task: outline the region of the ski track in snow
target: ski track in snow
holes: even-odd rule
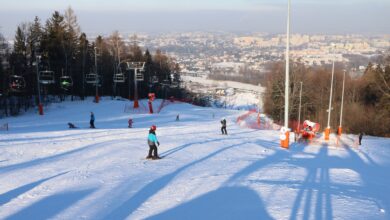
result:
[[[0,130],[0,219],[216,219],[389,219],[390,197],[390,139],[374,137],[364,137],[362,146],[357,146],[355,135],[345,135],[337,142],[334,136],[329,143],[319,140],[311,145],[292,143],[290,150],[279,148],[278,131],[245,129],[235,124],[235,119],[245,111],[196,107],[186,104],[176,104],[165,107],[160,114],[130,114],[134,121],[134,128],[126,129],[129,113],[123,113],[125,102],[104,100],[97,105],[87,101],[52,104],[43,117],[30,113],[16,118],[0,119],[0,124],[9,122],[11,130],[7,132]],[[144,160],[148,150],[146,143],[148,127],[153,124],[157,124],[157,136],[161,144],[158,148],[161,160]],[[220,135],[220,117],[227,117],[229,135]],[[97,130],[87,129],[90,110],[95,112]],[[67,129],[67,122],[74,122],[81,129]],[[180,121],[175,122],[176,114],[180,114]],[[156,109],[159,104],[158,99],[154,104]]]

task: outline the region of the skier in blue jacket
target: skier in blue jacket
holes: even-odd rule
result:
[[[156,131],[156,126],[154,125],[152,125],[149,131],[148,140],[149,149],[149,153],[146,159],[161,159],[158,155],[157,146],[161,145],[160,144],[157,139],[155,131]],[[152,155],[153,152],[153,157]]]
[[[91,112],[90,115],[90,128],[95,128],[94,121],[95,121],[95,117],[93,112]]]

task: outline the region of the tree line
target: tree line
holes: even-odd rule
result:
[[[342,123],[343,131],[350,133],[356,133],[363,132],[370,135],[390,137],[390,56],[384,56],[381,63],[375,64],[369,63],[366,68],[363,75],[358,77],[352,77],[346,72],[345,87],[343,118]],[[307,119],[321,124],[322,130],[327,126],[327,122],[330,92],[331,71],[331,67],[327,66],[319,67],[308,67],[300,63],[293,63],[290,75],[289,119],[290,117],[289,127],[295,129],[296,121],[298,120],[299,102],[300,82],[303,83],[302,95],[301,122]],[[264,111],[277,122],[283,122],[284,118],[284,98],[285,68],[283,62],[272,64],[270,70],[266,75],[266,79],[263,83],[266,89],[264,96]],[[331,128],[334,132],[340,124],[340,118],[343,77],[343,65],[336,63],[333,88],[332,107],[330,123]]]
[[[137,35],[132,36],[127,43],[117,30],[108,37],[97,36],[94,40],[90,40],[80,27],[77,21],[77,16],[70,7],[62,14],[56,10],[43,25],[39,18],[35,17],[34,21],[20,24],[17,28],[12,48],[0,33],[0,115],[17,115],[22,108],[27,109],[35,106],[37,102],[38,86],[37,72],[45,70],[53,71],[57,80],[62,76],[69,76],[73,82],[72,87],[66,90],[62,89],[58,84],[48,85],[42,85],[40,89],[41,95],[45,103],[55,99],[63,100],[64,96],[69,96],[72,100],[76,98],[83,99],[87,96],[95,96],[95,85],[87,84],[84,77],[89,73],[98,73],[100,80],[98,90],[99,96],[118,96],[134,99],[134,72],[127,69],[126,62],[144,62],[143,81],[138,81],[138,98],[146,98],[149,92],[154,92],[159,99],[169,95],[180,96],[183,92],[177,85],[180,81],[180,67],[174,60],[157,49],[153,55],[148,49],[144,50],[137,44]],[[23,77],[26,83],[22,91],[11,91],[10,86],[14,75]],[[121,72],[128,78],[125,83],[115,83],[112,76]]]

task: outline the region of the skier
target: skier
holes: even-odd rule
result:
[[[359,145],[361,145],[361,141],[363,136],[363,132],[360,132],[359,135]]]
[[[177,114],[176,119],[176,121],[179,121],[179,114]]]
[[[149,131],[148,140],[149,149],[149,153],[146,159],[153,159],[153,160],[157,159],[161,159],[158,155],[157,148],[160,144],[157,139],[155,131],[156,131],[156,126],[154,125],[152,125]],[[152,155],[153,152],[153,157]]]
[[[226,124],[226,120],[224,117],[221,121],[221,126],[222,124],[221,130],[222,134],[223,134],[227,135]]]
[[[128,121],[128,128],[132,128],[133,120],[130,118]]]
[[[94,121],[95,121],[95,117],[93,112],[91,112],[90,117],[90,128],[95,128]]]

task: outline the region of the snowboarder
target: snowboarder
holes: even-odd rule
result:
[[[363,136],[363,132],[360,132],[359,135],[359,145],[361,145],[361,141]]]
[[[179,114],[177,114],[176,119],[176,121],[179,121]]]
[[[149,131],[148,140],[149,149],[149,153],[146,159],[153,159],[153,160],[157,159],[161,159],[158,155],[157,146],[161,145],[157,139],[155,131],[156,131],[156,126],[154,125],[152,125]],[[153,152],[153,157],[152,155]]]
[[[69,122],[68,124],[69,128],[73,128],[71,129],[76,128],[77,128],[74,124]]]
[[[128,121],[128,128],[132,128],[133,120],[130,118]]]
[[[222,124],[221,130],[222,134],[223,134],[227,135],[226,124],[226,120],[224,117],[221,121],[221,126]]]
[[[93,112],[91,112],[90,117],[90,128],[95,128],[94,121],[95,121],[95,117]]]

